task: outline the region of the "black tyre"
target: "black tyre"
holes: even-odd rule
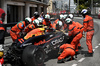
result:
[[[45,53],[43,48],[31,45],[27,47],[26,47],[23,52],[22,56],[22,60],[25,66],[43,66],[45,58]]]

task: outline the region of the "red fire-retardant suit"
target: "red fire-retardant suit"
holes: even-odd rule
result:
[[[94,34],[94,27],[93,18],[87,15],[86,15],[84,20],[83,21],[84,31],[87,32],[86,37],[86,43],[88,47],[88,51],[89,53],[93,53],[92,43],[92,39]]]
[[[55,20],[52,26],[55,30],[57,28],[55,27],[57,23],[59,20],[58,18],[57,20]]]
[[[60,49],[63,49],[63,51],[59,57],[58,56],[58,60],[64,59],[65,57],[69,56],[73,57],[75,55],[75,51],[74,47],[70,44],[64,44],[60,46]]]
[[[66,25],[64,21],[62,21],[63,25],[63,29],[64,31],[67,27],[67,23]]]
[[[83,25],[78,22],[75,22],[78,27],[79,30],[80,28],[80,31],[83,35]],[[79,47],[81,47],[80,40],[78,46]]]
[[[69,32],[68,30],[69,36],[73,36],[74,37],[71,43],[71,44],[74,48],[77,53],[78,50],[78,44],[80,40],[82,37],[82,32],[81,34],[80,29],[76,29],[78,28],[74,25],[72,24],[69,24],[69,28],[68,26]]]
[[[25,28],[24,32],[28,33],[30,31],[36,28],[34,24],[30,24]]]
[[[52,26],[55,30],[56,26],[56,25],[58,21],[61,21],[58,19],[56,20],[55,20]],[[66,29],[67,28],[67,24],[63,23],[65,22],[61,20],[63,24],[63,29]]]
[[[37,18],[33,17],[31,18],[32,22]]]
[[[77,27],[79,27],[75,24],[77,23],[73,21],[72,24],[76,26]]]
[[[26,25],[25,22],[26,21],[22,21],[16,24],[16,25],[11,28],[10,34],[13,41],[14,41],[19,37],[20,37],[19,33],[24,29]]]
[[[81,33],[83,33],[83,25],[78,22],[75,23],[77,24],[79,28]]]
[[[51,21],[47,21],[44,19],[42,24],[49,27],[50,28],[52,28],[53,27],[51,23]],[[50,32],[50,30],[45,31],[48,32]]]
[[[50,28],[52,28],[52,25],[50,21],[47,22],[44,18],[43,23],[43,25],[48,26]]]

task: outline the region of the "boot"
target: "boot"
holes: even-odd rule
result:
[[[94,52],[90,53],[88,53],[84,56],[87,57],[93,57],[93,54]]]
[[[62,60],[58,60],[57,63],[64,63],[64,59],[60,59]]]

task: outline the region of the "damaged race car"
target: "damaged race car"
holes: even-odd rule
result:
[[[67,43],[71,40],[69,38],[63,31],[59,31],[57,32],[53,30],[50,31],[52,32],[45,32],[45,31],[43,32],[39,31],[41,32],[37,31],[39,32],[37,36],[37,34],[36,31],[34,31],[32,30],[23,37],[21,37],[13,43],[7,52],[5,56],[5,64],[8,63],[9,63],[13,66],[42,66],[44,63],[46,55],[51,51],[56,49],[60,47],[62,44]],[[41,28],[36,28],[42,30],[44,29]],[[35,28],[34,30],[36,30]]]

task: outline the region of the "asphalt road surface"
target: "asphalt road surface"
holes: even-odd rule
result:
[[[86,38],[82,38],[80,44],[81,42],[81,46],[84,48],[78,51],[80,51],[80,55],[79,53],[76,59],[75,57],[75,59],[71,61],[67,61],[64,63],[59,64],[57,63],[57,59],[58,55],[56,51],[50,52],[47,59],[44,64],[44,66],[100,66],[100,29],[99,31],[100,27],[99,28],[100,24],[100,19],[94,19],[94,26],[95,32],[92,43],[93,43],[93,50],[94,52],[93,57],[86,57],[86,54],[88,50],[86,43]],[[5,43],[5,50],[7,50],[8,47],[6,47],[7,46],[9,46],[12,42],[11,38],[10,37],[6,37]],[[83,22],[81,17],[76,17],[75,16],[74,21],[79,22],[82,24]],[[9,66],[11,65],[6,65]]]

